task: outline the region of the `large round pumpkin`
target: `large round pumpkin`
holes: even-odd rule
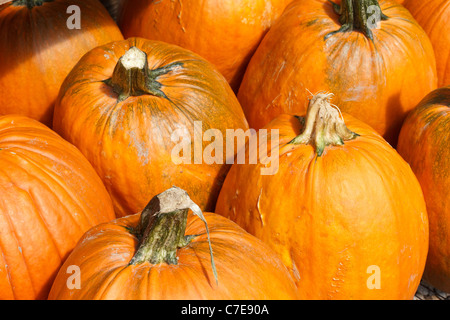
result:
[[[330,106],[328,94],[317,94],[310,102],[306,118],[284,114],[277,117],[264,128],[267,132],[267,147],[267,154],[279,154],[278,171],[271,174],[261,174],[265,161],[255,164],[233,165],[227,176],[217,202],[216,212],[236,222],[247,231],[264,241],[277,251],[294,276],[302,299],[412,299],[419,285],[425,264],[428,247],[428,222],[424,199],[419,183],[408,165],[390,145],[369,126],[346,114],[342,119],[338,110]]]
[[[246,130],[248,125],[237,98],[224,78],[210,63],[193,53],[174,45],[137,38],[132,38],[96,48],[83,57],[65,80],[55,107],[54,129],[66,139],[76,145],[92,164],[104,182],[111,195],[118,215],[134,214],[142,210],[150,197],[176,185],[188,191],[196,203],[204,210],[213,209],[224,178],[230,166],[226,161],[227,154],[225,148],[215,155],[224,157],[211,162],[201,156],[209,144],[201,131],[216,130],[225,138],[226,130],[241,129]],[[188,147],[180,151],[176,151],[180,145]]]
[[[398,151],[411,166],[421,185],[426,201],[430,224],[430,242],[426,268],[424,275],[425,279],[437,288],[450,293],[450,167],[450,85],[436,90],[427,95],[408,116],[403,125],[399,138]]]
[[[450,62],[449,64],[450,56],[450,0],[429,0],[425,1],[421,0],[407,0],[402,3],[410,12],[430,38],[435,54],[438,79],[438,87],[450,85]]]
[[[21,114],[40,121],[48,126],[52,125],[53,108],[60,86],[71,69],[86,52],[95,47],[116,40],[123,39],[121,32],[106,10],[98,0],[81,0],[76,2],[68,0],[33,0],[25,1],[15,0],[0,6],[0,115],[13,114]]]
[[[263,243],[232,222],[216,214],[199,212],[183,190],[173,187],[154,197],[142,213],[128,216],[95,227],[88,231],[69,257],[57,276],[50,293],[49,299],[93,300],[97,299],[130,300],[221,299],[233,300],[242,299],[297,299],[296,287],[288,271],[276,253]],[[66,273],[69,266],[80,266],[76,273]],[[200,216],[188,215],[189,207]],[[206,233],[204,220],[207,224]]]
[[[233,89],[237,92],[248,62],[264,35],[286,6],[292,0],[235,0],[231,1],[213,0],[154,1],[144,0],[129,0],[124,3],[123,11],[119,19],[119,25],[125,37],[140,37],[172,43],[193,51],[214,64],[225,77]]]
[[[238,93],[238,97],[251,127],[257,129],[262,127],[275,117],[281,113],[302,114],[306,111],[308,96],[323,91],[336,92],[334,100],[342,110],[370,125],[390,143],[395,146],[401,125],[407,112],[416,106],[423,97],[437,86],[435,59],[430,41],[423,30],[404,7],[391,0],[375,0],[345,0],[338,6],[327,0],[296,0],[291,3],[265,36],[250,62]],[[380,21],[376,26],[374,22],[378,12]]]
[[[46,299],[57,271],[83,234],[90,228],[100,223],[106,222],[115,218],[111,200],[105,188],[92,166],[77,149],[38,121],[21,116],[1,116],[0,124],[0,299]]]

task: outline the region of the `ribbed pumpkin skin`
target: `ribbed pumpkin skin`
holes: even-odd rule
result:
[[[236,0],[230,1],[206,0],[161,1],[132,0],[125,1],[121,16],[119,20],[119,25],[125,37],[140,37],[172,43],[193,51],[214,64],[225,77],[233,89],[237,92],[245,70],[250,59],[264,35],[291,0]]]
[[[450,63],[448,62],[450,59],[450,0],[430,0],[426,1],[416,0],[407,0],[402,3],[410,12],[427,34],[431,41],[435,54],[438,79],[438,87],[450,85]]]
[[[37,6],[30,10],[25,6],[15,6],[9,3],[0,7],[0,50],[1,54],[0,73],[0,115],[13,114],[21,114],[40,121],[48,126],[52,125],[53,107],[60,87],[64,79],[83,54],[95,47],[116,40],[124,39],[121,32],[106,10],[98,0],[81,0],[76,2],[65,0],[56,0],[52,2],[46,2],[41,6]],[[69,29],[66,24],[71,14],[66,14],[67,8],[75,3],[80,9],[81,19],[81,29]]]
[[[380,0],[381,11],[391,19],[380,22],[380,29],[372,29],[374,41],[370,40],[359,31],[337,33],[324,40],[325,36],[341,27],[337,15],[333,10],[331,3],[326,0],[296,0],[289,4],[281,16],[266,35],[250,61],[238,93],[238,97],[251,128],[259,129],[279,114],[303,114],[306,110],[309,94],[323,91],[336,93],[333,101],[342,111],[352,115],[368,124],[384,137],[391,145],[395,146],[401,125],[407,112],[416,106],[423,97],[437,86],[435,59],[431,44],[427,36],[405,8],[390,0]]]
[[[19,299],[46,299],[52,282],[64,260],[84,233],[90,228],[97,224],[109,221],[115,218],[111,200],[101,181],[90,164],[76,148],[39,122],[22,116],[2,116],[0,120],[0,283],[0,300]]]
[[[124,0],[101,0],[102,4],[106,7],[108,11],[116,22],[118,17],[117,17],[120,12],[122,6],[124,2]]]
[[[197,55],[174,45],[137,38],[112,43],[96,48],[84,56],[65,80],[55,107],[54,126],[55,130],[81,150],[97,171],[111,195],[116,209],[116,213],[120,216],[137,213],[145,207],[149,198],[175,185],[189,192],[193,200],[204,210],[213,209],[219,191],[230,164],[208,164],[204,161],[200,164],[194,163],[194,147],[191,148],[192,164],[176,164],[172,159],[172,151],[176,144],[171,138],[176,129],[186,128],[193,144],[195,138],[193,130],[194,121],[201,121],[205,132],[209,128],[219,129],[225,138],[225,129],[249,128],[247,122],[237,99],[227,82],[212,65]],[[133,45],[147,53],[149,69],[155,69],[176,62],[182,62],[183,66],[158,78],[167,99],[150,95],[132,96],[117,104],[118,95],[103,80],[110,78],[118,60]],[[203,142],[204,149],[210,142]]]
[[[218,275],[218,287],[215,281],[211,266],[209,247],[204,224],[198,217],[192,215],[188,217],[186,235],[199,234],[188,246],[177,250],[178,265],[170,265],[163,263],[156,265],[145,262],[139,265],[127,265],[135,252],[138,241],[128,230],[138,224],[139,214],[132,215],[95,227],[88,231],[69,257],[57,276],[48,299],[95,300],[99,299],[110,300],[162,300],[233,299],[297,299],[296,286],[277,254],[259,240],[249,234],[232,222],[216,214],[206,213],[204,215],[208,223],[215,263]],[[69,265],[80,265],[80,289],[68,289],[66,284],[68,276],[66,270]]]
[[[448,86],[436,90],[425,97],[417,107],[408,116],[403,125],[399,138],[398,151],[411,166],[421,185],[427,206],[430,224],[430,245],[424,277],[437,288],[443,291],[450,292],[450,195],[450,153],[449,149],[450,143],[450,87]]]
[[[310,144],[293,146],[286,144],[301,132],[300,122],[291,115],[280,115],[264,128],[279,129],[279,144],[280,148],[279,169],[275,175],[260,175],[261,164],[249,165],[233,165],[228,174],[218,199],[216,212],[236,222],[247,231],[264,241],[282,256],[283,261],[295,277],[301,299],[412,299],[417,289],[424,269],[428,246],[428,223],[425,205],[420,185],[406,162],[371,128],[351,116],[344,114],[345,123],[350,130],[361,135],[354,140],[348,141],[342,146],[327,147],[319,158]],[[367,285],[373,272],[370,266],[379,266],[380,289],[369,289]],[[274,150],[277,144],[269,148],[272,139],[268,139],[268,150]]]

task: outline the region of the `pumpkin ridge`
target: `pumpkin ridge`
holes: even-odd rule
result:
[[[119,266],[111,270],[105,275],[102,277],[103,281],[87,279],[84,281],[88,282],[95,283],[97,282],[102,283],[102,282],[107,284],[106,286],[101,284],[100,288],[96,286],[95,288],[96,292],[94,296],[89,298],[89,300],[98,300],[103,299],[104,296],[108,294],[108,291],[111,287],[114,281],[123,270],[127,268],[127,266]],[[79,299],[85,299],[82,295]],[[106,279],[107,281],[104,280]]]
[[[6,268],[6,266],[9,266],[8,261],[8,259],[4,256],[3,252],[4,252],[3,246],[1,240],[0,243],[0,252],[2,253],[2,257],[4,261],[5,262],[5,268],[7,272],[7,276],[6,277],[9,285],[9,289],[13,287],[12,282],[11,270],[8,268]],[[14,291],[15,290],[10,290],[11,296],[12,294],[12,299],[17,300],[17,297]],[[27,274],[29,274],[28,270],[27,269]],[[33,290],[34,292],[34,287]]]
[[[425,24],[423,28],[425,29],[425,27],[429,30],[433,30],[436,24],[439,22],[442,15],[446,13],[445,12],[448,6],[450,6],[450,2],[446,1],[447,2],[443,5],[437,6],[439,9],[439,11],[433,14],[435,19],[430,21],[434,24],[431,25],[431,28],[429,28],[430,26],[429,24]],[[428,2],[424,1],[425,4]]]
[[[448,52],[445,64],[444,65],[444,69],[442,70],[450,70],[450,48],[448,48]]]
[[[50,232],[50,228],[48,228],[48,225],[42,215],[42,210],[36,206],[36,204],[33,200],[34,198],[29,191],[26,190],[17,185],[15,182],[8,179],[16,188],[24,193],[30,199],[29,203],[34,209],[35,216],[41,221],[41,230],[44,230],[47,238],[46,245],[48,251],[50,242],[52,245],[52,252],[56,253],[61,261],[63,260],[61,252],[57,242],[54,235]],[[29,290],[31,286],[33,292],[33,296],[37,295],[35,280],[32,276],[30,265],[24,254],[20,251],[21,259],[22,263],[23,261],[23,266],[27,273],[28,277],[28,283],[32,285],[27,288]],[[23,245],[19,240],[17,236],[17,230],[12,222],[10,215],[8,213],[4,213],[8,222],[7,222],[12,235],[13,235],[18,247],[22,247]],[[9,283],[11,284],[14,282],[12,277],[10,271],[8,271],[8,275]],[[6,262],[6,258],[3,254],[4,250],[2,249],[2,254]],[[23,273],[17,276],[23,277]],[[13,289],[12,291],[15,297],[16,295]],[[0,171],[4,172],[0,168]],[[15,288],[12,285],[11,288]]]
[[[66,193],[65,196],[69,196],[73,202],[79,209],[83,209],[83,206],[77,196],[68,190],[61,181],[62,177],[53,173],[45,167],[33,160],[28,156],[19,151],[15,151],[16,155],[19,155],[25,161],[29,164],[38,170],[52,182],[55,183]],[[57,197],[53,190],[47,183],[47,181],[43,181],[40,179],[42,184],[46,186],[50,193],[54,194],[57,199],[61,202],[62,206],[66,207],[66,209],[70,209],[65,205],[65,202],[61,200],[61,196]],[[74,219],[71,215],[70,218],[78,228],[82,231],[83,229],[78,221]],[[89,225],[92,225],[96,223],[96,221],[90,221],[90,217],[84,215],[84,217]],[[38,176],[27,171],[27,175],[31,176],[35,179],[39,181]],[[30,191],[25,190],[18,186],[18,188],[28,193]],[[77,210],[81,213],[85,210]],[[36,203],[32,202],[35,207]],[[68,167],[64,163],[64,167]],[[42,210],[37,210],[40,212]],[[15,164],[11,162],[13,165]]]
[[[3,247],[4,247],[2,239],[0,237],[0,252],[2,256],[8,267],[6,267],[7,271],[7,275],[8,283],[10,284],[10,288],[14,288],[13,283],[13,277],[11,273],[11,271],[9,267],[10,265],[7,261],[7,255],[3,254],[8,250],[4,250]],[[19,245],[20,245],[20,241],[18,240],[17,235],[16,229],[12,223],[10,215],[7,213],[3,216],[6,218],[9,229],[14,237],[15,242]],[[30,271],[27,264],[22,254],[22,260],[25,267],[25,269],[27,273],[29,283],[32,283],[32,279],[31,276]],[[14,290],[11,290],[11,291],[13,295],[14,299],[17,299],[16,294]],[[34,286],[31,286],[34,294],[36,294],[36,290],[35,290]],[[3,170],[1,169],[0,168],[0,172],[4,174]],[[21,277],[24,275],[20,275]],[[4,230],[1,231],[4,232]]]
[[[128,265],[120,267],[118,267],[110,273],[111,274],[107,277],[108,281],[106,281],[107,285],[102,291],[102,293],[98,295],[98,294],[95,296],[99,298],[97,299],[103,300],[108,295],[111,288],[114,288],[115,283],[119,278],[120,280],[120,275],[124,273],[122,272],[128,271]]]
[[[36,210],[37,215],[42,222],[43,230],[46,230],[46,233],[50,238],[54,244],[60,258],[62,260],[62,255],[60,249],[54,236],[50,231],[51,229],[46,220],[42,214],[41,208],[37,207],[34,201],[29,201]],[[33,162],[23,159],[30,164],[35,166],[35,168],[39,170],[46,176],[54,182],[58,183],[59,186],[65,191],[67,190],[57,181],[50,175],[49,175],[47,170],[44,170],[38,166]],[[34,200],[34,198],[30,192],[32,190],[27,190],[20,186],[10,179],[6,173],[6,177],[8,177],[9,182],[13,184],[17,189],[27,194],[30,199]],[[68,209],[63,201],[57,197],[52,188],[50,188],[48,184],[43,182],[41,178],[41,185],[46,187],[55,198],[59,200],[60,204]],[[71,216],[70,218],[79,229],[83,230],[79,224]],[[38,177],[34,175],[29,172],[24,170],[28,176],[31,176],[38,181]],[[7,159],[3,159],[3,161],[9,162],[14,165],[16,165]],[[75,199],[71,194],[71,198],[74,200]]]

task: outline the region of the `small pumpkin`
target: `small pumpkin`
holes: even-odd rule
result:
[[[239,0],[227,1],[209,0],[167,1],[125,0],[119,20],[119,25],[125,37],[140,37],[172,43],[195,52],[215,65],[228,81],[235,92],[237,91],[248,63],[251,57],[264,35],[291,0]]]
[[[384,137],[391,145],[395,146],[402,123],[407,113],[430,91],[437,87],[436,64],[430,40],[408,11],[402,6],[391,0],[342,0],[339,5],[327,0],[310,1],[306,0],[296,0],[290,3],[282,15],[267,33],[250,61],[238,93],[238,98],[243,108],[250,126],[256,129],[261,128],[278,115],[283,113],[298,114],[305,114],[310,92],[335,92],[335,102],[342,110],[368,124]]]
[[[449,150],[450,142],[450,86],[437,89],[428,94],[408,116],[403,125],[399,138],[398,151],[411,166],[421,185],[427,206],[430,225],[430,233],[429,250],[424,277],[430,284],[439,289],[450,293],[450,186],[450,154]]]
[[[222,160],[212,163],[202,160],[202,153],[209,143],[203,139],[198,140],[196,135],[209,129],[218,130],[225,136],[227,130],[239,129],[246,130],[248,125],[239,102],[223,76],[208,62],[192,52],[170,44],[138,38],[130,38],[93,49],[82,58],[65,80],[56,103],[53,126],[55,130],[81,150],[97,171],[111,195],[118,215],[122,216],[142,211],[150,197],[176,185],[190,193],[194,201],[205,211],[213,209],[224,178],[230,166],[226,161],[227,154],[224,147]],[[189,147],[178,153],[174,152],[179,144]],[[197,147],[202,148],[199,154]]]
[[[295,284],[277,254],[259,240],[249,234],[232,222],[214,213],[202,213],[189,197],[185,191],[176,187],[172,187],[152,199],[142,213],[128,216],[95,227],[88,231],[68,258],[58,274],[50,292],[49,299],[62,300],[156,300],[233,299],[297,299]],[[65,272],[70,265],[79,266],[79,287],[70,289],[67,285],[69,275]],[[189,207],[197,215],[188,214]],[[207,223],[206,233],[204,223]]]
[[[47,127],[35,120],[26,117],[10,115],[0,117],[0,279],[0,300],[25,299],[46,299],[52,283],[60,267],[83,234],[90,228],[100,223],[109,221],[115,218],[111,199],[97,174],[90,164],[78,150]]]
[[[0,50],[1,54],[0,73],[0,115],[19,114],[30,117],[51,127],[52,121],[54,104],[60,87],[64,79],[83,54],[95,47],[116,40],[121,40],[123,37],[118,27],[106,10],[98,0],[80,0],[75,2],[68,0],[14,0],[0,6]],[[79,30],[76,25],[72,26],[77,12],[78,12]],[[71,5],[76,5],[79,11],[73,11],[69,10]]]
[[[450,17],[450,0],[430,0],[426,1],[416,0],[406,0],[402,3],[410,12],[415,19],[424,30],[430,39],[435,53],[438,79],[438,87],[450,85],[450,63],[447,62],[450,60],[450,27],[449,23]]]
[[[267,146],[261,145],[271,154],[279,155],[278,172],[262,175],[260,170],[268,164],[263,161],[256,164],[233,165],[227,176],[217,202],[216,212],[232,220],[278,252],[296,280],[301,299],[412,299],[420,283],[428,250],[428,221],[424,199],[419,183],[408,165],[392,147],[368,125],[345,113],[341,116],[338,109],[330,105],[331,94],[318,94],[310,99],[306,118],[284,114],[277,117],[264,128],[267,132]]]

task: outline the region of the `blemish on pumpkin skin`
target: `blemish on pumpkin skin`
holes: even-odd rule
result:
[[[300,273],[297,266],[295,261],[293,249],[291,247],[290,253],[291,269],[291,274],[292,274],[297,285],[298,285],[298,283],[301,279]],[[287,265],[289,265],[288,263]]]
[[[280,65],[278,69],[274,75],[274,80],[272,81],[276,82],[278,79],[280,74],[286,66],[286,60],[283,60],[283,61]]]
[[[318,19],[314,19],[314,20],[307,22],[306,26],[308,26],[308,27],[314,24],[318,21]]]
[[[346,253],[339,262],[334,275],[331,280],[330,286],[334,289],[328,293],[328,298],[333,299],[335,294],[337,294],[340,292],[340,288],[343,286],[347,271],[347,265],[350,261],[350,257],[348,253]],[[340,252],[345,252],[348,248],[345,249]]]
[[[263,189],[262,187],[261,189],[257,200],[257,204],[256,206],[261,222],[262,227],[264,227],[265,222],[264,221],[264,215],[262,213],[260,206],[260,202]]]
[[[270,28],[272,21],[271,22],[272,12],[272,3],[269,1],[267,1],[266,4],[265,9],[262,15],[262,24],[265,29]]]
[[[265,108],[266,110],[270,108],[271,107],[276,105],[275,102],[277,99],[281,97],[281,93],[277,95]]]
[[[179,23],[181,27],[181,30],[185,33],[186,31],[182,23],[182,14],[183,6],[181,0],[178,0],[180,6],[180,10],[178,15],[177,16]]]
[[[418,278],[418,274],[411,274],[411,275],[408,280],[408,288],[411,288],[412,283],[413,284],[415,285],[416,283],[416,279]]]

